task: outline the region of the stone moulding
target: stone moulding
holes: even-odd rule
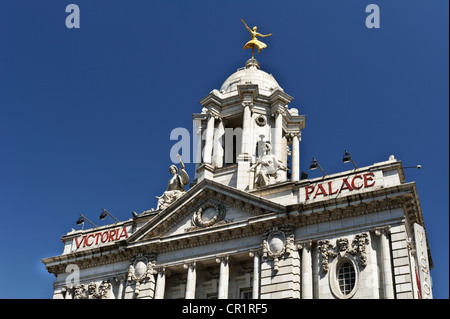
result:
[[[65,255],[50,257],[43,260],[48,271],[56,275],[65,272],[67,264],[77,264],[81,269],[120,261],[129,260],[131,254],[136,252],[140,249],[145,249],[156,253],[169,251],[237,238],[261,234],[267,229],[277,225],[297,227],[346,217],[367,214],[387,209],[400,208],[404,209],[406,217],[413,221],[423,225],[420,209],[414,182],[399,186],[381,189],[371,192],[365,196],[348,196],[339,200],[323,201],[319,203],[299,204],[283,207],[277,204],[278,208],[271,211],[254,203],[245,203],[243,199],[225,195],[215,190],[210,190],[194,202],[187,202],[177,217],[173,216],[171,223],[175,222],[179,219],[186,217],[188,213],[194,211],[204,203],[206,198],[213,199],[219,203],[252,211],[254,215],[247,222],[218,225],[213,232],[207,230],[211,228],[203,228],[193,233],[190,239],[175,237],[163,242],[158,234],[163,232],[164,226],[170,224],[166,219],[156,227],[157,229],[136,237],[132,235],[127,239],[113,244],[107,247],[101,247],[90,250],[76,252]],[[384,198],[374,204],[363,202],[364,198],[372,198],[376,196]],[[145,241],[149,241],[139,248],[132,245],[136,241]],[[338,204],[346,203],[345,207],[338,208]],[[415,210],[419,208],[419,213]]]

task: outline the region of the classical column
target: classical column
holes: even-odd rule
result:
[[[202,153],[201,155],[202,149],[202,131],[201,120],[195,119],[193,122],[193,132],[196,132],[196,141],[194,141],[194,148],[196,144],[196,148],[195,169],[195,179],[197,179],[198,175],[197,171],[200,166],[202,162]]]
[[[162,267],[158,269],[157,276],[156,286],[155,290],[155,294],[154,299],[164,299],[165,285],[166,280],[165,275],[165,267]]]
[[[114,278],[116,282],[119,282],[119,285],[117,294],[116,299],[123,299],[125,284],[125,280],[126,282],[127,276],[125,275],[120,275]]]
[[[223,167],[224,152],[223,141],[224,131],[225,133],[223,122],[221,117],[219,117],[218,120],[218,126],[214,133],[213,155],[213,160],[212,158],[213,166],[219,168]]]
[[[242,105],[244,109],[243,116],[242,133],[241,154],[251,155],[251,145],[250,145],[252,140],[251,123],[251,109],[254,103],[250,102],[243,102]]]
[[[192,263],[184,264],[184,268],[188,270],[187,274],[187,278],[186,289],[185,299],[195,299],[196,279],[196,266],[195,262],[190,262]]]
[[[228,256],[224,256],[222,257],[216,258],[216,262],[221,264],[220,265],[220,273],[219,282],[218,295],[218,299],[228,299],[229,274],[229,258]]]
[[[212,160],[212,150],[214,135],[214,131],[215,119],[213,115],[209,113],[209,117],[207,121],[205,144],[203,158],[203,162],[206,163],[211,164]]]
[[[388,226],[387,228],[377,229],[375,230],[375,234],[380,237],[380,245],[382,261],[382,274],[384,290],[384,295],[385,299],[394,299],[394,289],[392,275],[391,253],[390,252],[389,238],[390,230]]]
[[[253,257],[253,276],[252,295],[252,299],[259,299],[259,293],[260,273],[260,266],[261,262],[260,255],[259,251],[252,251],[249,253],[250,257]]]
[[[274,114],[275,120],[275,127],[273,140],[275,145],[274,146],[274,154],[279,161],[282,161],[282,129],[283,111],[280,106],[275,112]]]
[[[301,133],[294,133],[292,139],[292,171],[291,180],[294,181],[299,181],[300,177],[300,162],[299,141],[299,134]]]
[[[301,261],[301,275],[302,273],[301,282],[301,295],[302,299],[313,299],[312,271],[312,265],[311,250],[312,242],[308,241],[302,243],[298,245],[298,248],[302,250]]]

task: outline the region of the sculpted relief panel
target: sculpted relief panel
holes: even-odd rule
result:
[[[323,240],[318,242],[318,248],[322,266],[321,267],[322,272],[327,273],[329,269],[329,261],[333,259],[338,256],[343,257],[347,254],[353,256],[358,257],[360,267],[364,268],[367,264],[366,245],[369,244],[369,233],[362,233],[354,236],[353,240],[350,245],[348,238],[338,238],[334,246],[330,240]]]

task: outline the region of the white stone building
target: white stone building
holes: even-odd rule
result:
[[[46,269],[55,275],[54,298],[74,299],[95,298],[126,299],[136,298],[159,299],[165,298],[274,299],[286,298],[319,299],[329,298],[346,299],[432,298],[430,277],[431,257],[427,242],[421,208],[415,183],[406,183],[401,162],[392,156],[385,162],[313,179],[301,178],[299,158],[301,133],[305,126],[305,117],[288,104],[294,99],[284,92],[273,76],[261,70],[258,61],[250,59],[244,68],[238,70],[227,79],[219,90],[214,90],[201,100],[202,112],[193,115],[201,141],[198,145],[198,155],[201,160],[188,190],[184,190],[188,177],[175,170],[166,192],[161,197],[157,210],[146,211],[126,221],[92,229],[73,231],[62,237],[64,249],[61,255],[43,259]]]

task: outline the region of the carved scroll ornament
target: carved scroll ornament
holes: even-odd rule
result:
[[[264,258],[271,259],[274,261],[274,266],[273,270],[275,274],[279,271],[279,262],[280,258],[283,258],[285,254],[289,256],[294,246],[294,235],[291,227],[275,227],[271,230],[265,232],[263,239],[263,247],[262,254]]]
[[[151,279],[153,275],[157,273],[155,269],[155,263],[151,255],[140,253],[131,260],[128,271],[128,276],[127,281],[130,283],[135,283],[135,288],[134,292],[136,296],[140,294],[140,284],[147,280]]]
[[[364,268],[367,264],[366,244],[369,244],[369,233],[362,233],[354,236],[354,238],[350,246],[348,238],[338,238],[336,241],[336,245],[334,245],[328,240],[323,240],[318,242],[318,249],[322,264],[321,270],[326,274],[329,270],[329,263],[330,259],[333,259],[339,255],[343,258],[347,254],[354,256],[359,258],[360,267]]]

